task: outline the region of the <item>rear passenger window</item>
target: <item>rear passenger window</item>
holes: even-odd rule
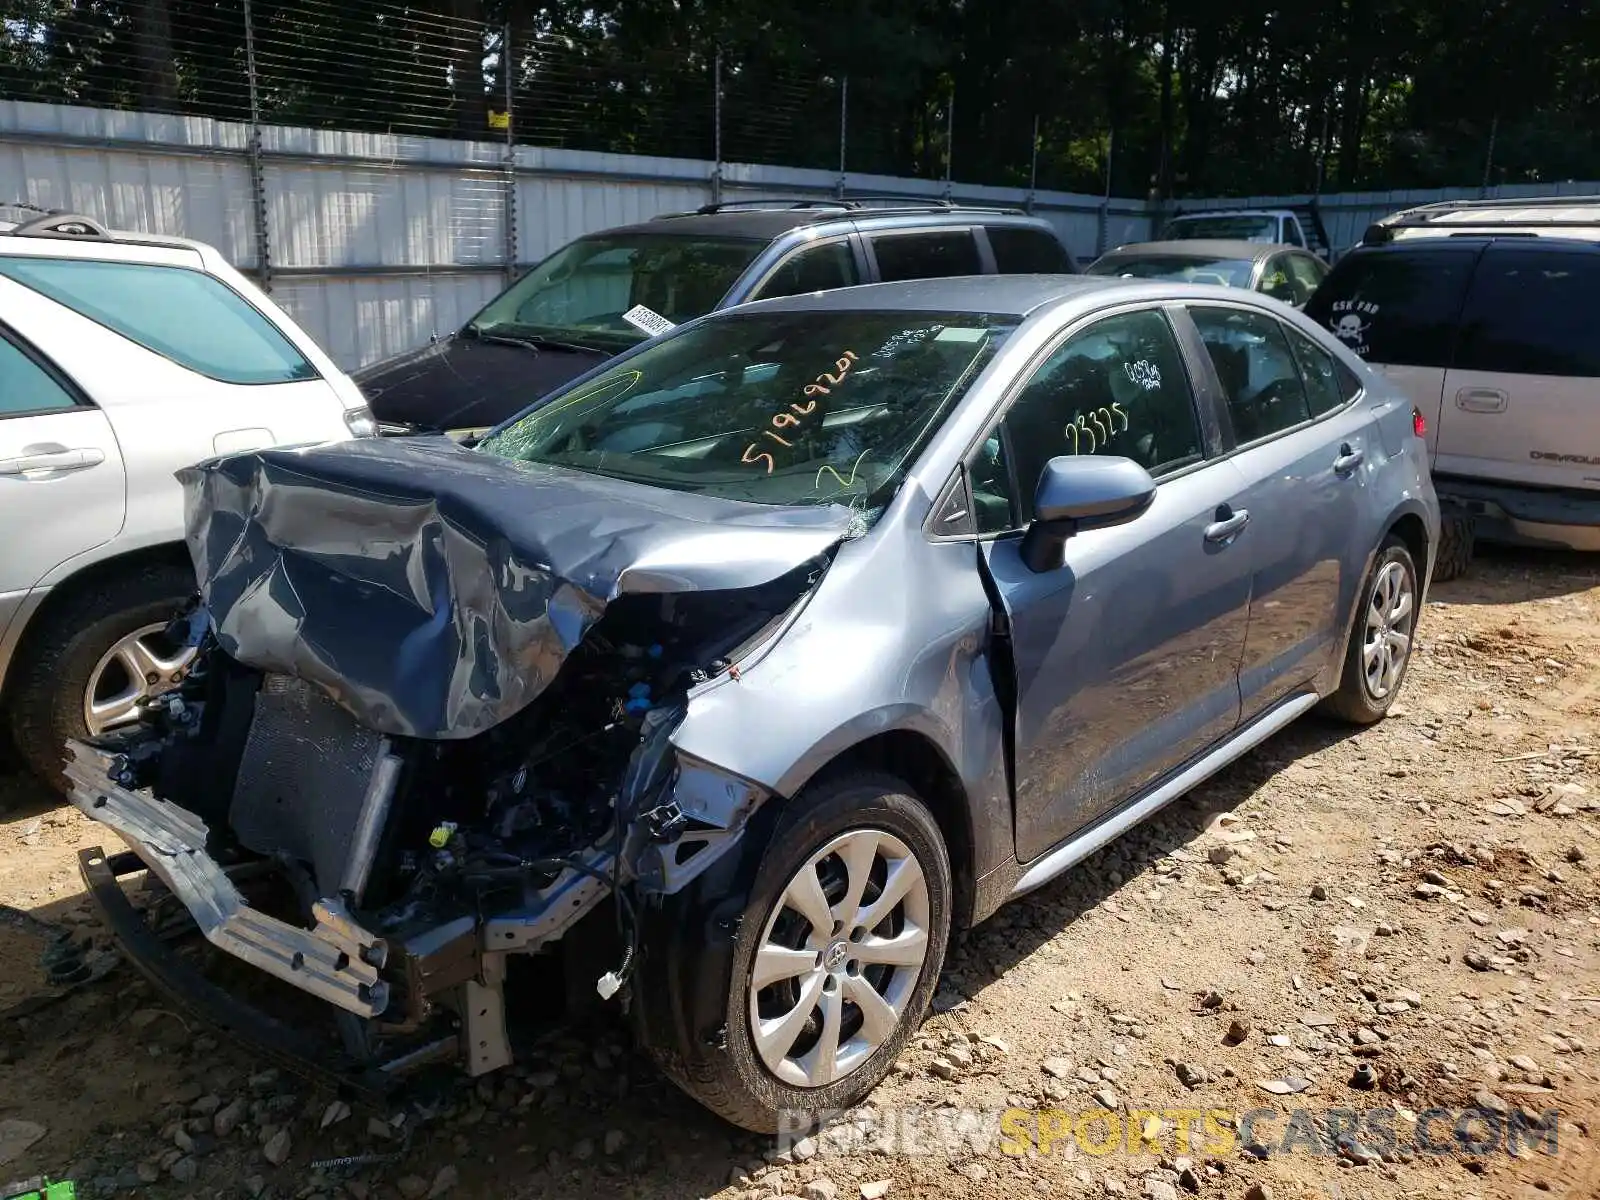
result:
[[[1306,315],[1333,332],[1354,352],[1368,361],[1388,364],[1439,367],[1448,366],[1474,250],[1437,248],[1430,250],[1380,250],[1351,254],[1337,265],[1304,309]]]
[[[983,273],[974,237],[969,230],[963,229],[911,234],[886,234],[871,238],[881,280],[888,282],[915,279],[975,275]]]
[[[1070,256],[1057,237],[1041,229],[1018,226],[988,226],[986,231],[996,262],[997,271],[1002,274],[1059,273],[1073,273],[1075,268]]]
[[[318,378],[316,371],[285,336],[258,311],[220,281],[197,270],[159,265],[80,260],[0,257],[1,273],[181,366],[221,382],[240,384],[269,384]]]
[[[1600,377],[1600,338],[1596,334],[1596,314],[1600,312],[1600,250],[1566,252],[1491,245],[1478,265],[1463,316],[1459,348],[1453,365],[1461,369],[1503,373],[1590,377]]]
[[[1249,444],[1309,420],[1310,412],[1300,370],[1290,349],[1282,324],[1266,314],[1228,308],[1195,306],[1189,309],[1221,382],[1238,444]]]
[[[76,399],[47,369],[6,338],[0,336],[0,418],[25,414],[67,410],[77,407]]]
[[[860,283],[853,251],[847,242],[835,241],[800,250],[783,262],[754,295],[752,299],[763,299],[830,290]]]
[[[1333,356],[1295,329],[1285,326],[1284,330],[1304,382],[1309,411],[1312,416],[1318,416],[1339,407],[1355,393],[1348,388],[1347,372],[1343,371]]]

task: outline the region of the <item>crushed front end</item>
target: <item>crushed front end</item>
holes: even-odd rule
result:
[[[547,953],[609,898],[616,918],[580,926],[603,931],[614,966],[597,980],[604,997],[626,982],[641,904],[684,887],[729,849],[766,794],[757,786],[679,752],[670,741],[696,690],[737,672],[740,658],[792,619],[820,576],[837,533],[812,528],[776,554],[769,539],[743,579],[724,555],[711,555],[715,587],[696,587],[691,560],[707,554],[704,517],[654,513],[653,532],[610,574],[563,565],[559,548],[505,536],[509,523],[486,512],[485,489],[456,477],[453,497],[428,496],[429,513],[375,485],[374,475],[403,477],[422,448],[308,457],[272,451],[190,472],[190,543],[202,580],[202,599],[172,629],[198,651],[182,688],[149,703],[138,725],[67,751],[72,803],[126,840],[132,854],[83,853],[84,877],[130,956],[159,982],[260,1048],[377,1089],[410,1065],[454,1054],[476,1075],[511,1061],[504,996],[507,955]],[[156,879],[215,947],[331,1007],[339,1042],[317,1039],[204,980],[146,928],[118,882],[140,872]],[[649,586],[628,590],[625,567],[650,562]],[[308,498],[321,501],[322,517],[310,534]]]

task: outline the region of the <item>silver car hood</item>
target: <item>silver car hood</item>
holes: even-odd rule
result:
[[[363,439],[303,449],[257,451],[214,460],[178,472],[186,496],[186,536],[211,624],[224,651],[244,664],[315,683],[362,724],[381,733],[431,739],[466,738],[509,718],[539,694],[610,603],[622,595],[748,588],[769,582],[825,554],[848,533],[855,514],[840,506],[779,507],[713,498],[500,458],[433,437]]]

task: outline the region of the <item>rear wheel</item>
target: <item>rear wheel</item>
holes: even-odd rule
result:
[[[1338,690],[1324,701],[1327,712],[1353,724],[1371,724],[1383,718],[1394,703],[1405,677],[1415,638],[1419,593],[1416,567],[1406,545],[1392,534],[1383,544],[1363,589],[1362,602],[1348,646]]]
[[[1436,581],[1449,581],[1463,576],[1467,572],[1473,557],[1475,535],[1473,517],[1458,505],[1448,504],[1441,508],[1441,532],[1432,578]]]
[[[44,781],[61,790],[65,740],[102,735],[137,720],[141,700],[174,688],[187,670],[194,651],[168,641],[164,629],[194,591],[193,573],[174,564],[151,564],[84,589],[47,616],[42,627],[30,631],[28,647],[17,666],[7,700],[13,737],[24,760]]]
[[[892,777],[859,773],[826,783],[796,800],[797,815],[780,823],[761,862],[737,923],[731,955],[687,951],[678,970],[644,971],[634,1001],[640,1010],[683,1013],[688,1036],[668,1032],[678,1023],[646,1019],[640,1023],[645,1046],[674,1082],[725,1120],[758,1132],[776,1133],[786,1114],[815,1114],[856,1104],[883,1078],[927,1011],[948,942],[952,890],[948,856],[937,824],[926,807]],[[702,1030],[718,1030],[712,1039],[696,1035]]]

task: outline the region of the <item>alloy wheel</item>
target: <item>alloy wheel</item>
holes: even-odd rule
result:
[[[879,829],[855,829],[831,839],[795,873],[766,919],[749,978],[749,1028],[758,1057],[779,1080],[797,1087],[823,1087],[861,1067],[899,1028],[929,953],[930,892],[922,867],[903,841]]]
[[[91,736],[100,736],[112,729],[138,720],[141,702],[175,688],[183,679],[195,655],[195,648],[176,643],[166,636],[167,623],[145,625],[118,640],[99,660],[90,674],[83,700],[83,721]]]
[[[1391,560],[1381,568],[1373,583],[1367,608],[1362,658],[1366,687],[1374,701],[1385,701],[1398,686],[1410,652],[1415,619],[1415,596],[1410,574],[1401,562]]]

